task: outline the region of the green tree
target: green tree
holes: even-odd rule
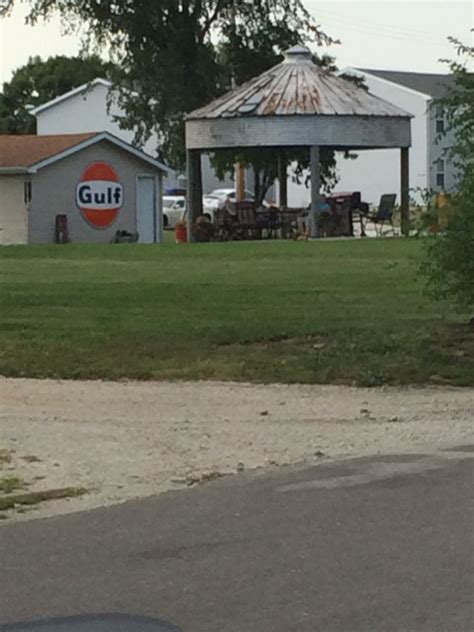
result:
[[[429,245],[424,269],[428,276],[429,291],[437,298],[454,300],[462,310],[473,310],[474,306],[474,73],[469,69],[474,59],[474,47],[466,46],[453,38],[452,41],[458,49],[459,60],[449,62],[451,70],[455,76],[455,85],[442,102],[446,110],[449,126],[454,131],[455,143],[451,152],[451,158],[460,171],[459,192],[452,197],[450,212],[451,219],[442,234],[432,240]]]
[[[96,55],[85,57],[72,57],[58,56],[43,60],[39,57],[30,58],[27,64],[15,71],[11,80],[3,85],[3,91],[0,95],[0,133],[7,134],[22,134],[35,133],[36,125],[35,119],[29,112],[29,108],[40,105],[96,78],[106,76],[111,68],[110,64],[106,64]]]
[[[185,162],[184,141],[184,115],[207,103],[230,88],[233,81],[240,82],[267,69],[284,50],[293,44],[330,41],[320,30],[304,6],[303,0],[133,0],[115,0],[108,2],[89,0],[23,0],[30,5],[30,23],[58,11],[71,29],[80,24],[86,31],[85,47],[94,45],[108,49],[119,71],[115,75],[116,83],[123,87],[121,99],[127,113],[122,127],[138,130],[137,141],[143,141],[158,129],[163,155],[173,167],[183,167]],[[137,88],[139,98],[130,95],[129,88]],[[4,5],[12,6],[15,0],[3,0]]]

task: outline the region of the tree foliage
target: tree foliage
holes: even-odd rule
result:
[[[450,213],[451,218],[444,232],[430,243],[424,268],[427,273],[430,291],[435,297],[454,300],[461,309],[473,310],[474,306],[474,73],[469,69],[474,61],[474,47],[465,46],[457,40],[452,39],[458,50],[458,59],[449,63],[456,80],[453,88],[442,102],[446,110],[450,129],[454,131],[455,141],[450,157],[460,171],[459,192],[452,197]]]
[[[96,54],[85,58],[58,56],[43,60],[39,57],[30,58],[26,65],[16,70],[10,82],[4,83],[3,91],[0,95],[0,133],[7,134],[22,134],[35,133],[36,123],[34,118],[29,112],[29,108],[40,105],[96,78],[106,76],[110,69],[110,65],[103,62]]]

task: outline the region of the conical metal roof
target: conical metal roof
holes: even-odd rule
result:
[[[187,120],[222,119],[245,117],[262,117],[307,115],[397,117],[410,117],[411,115],[394,105],[373,95],[350,81],[334,74],[316,65],[312,59],[312,53],[308,48],[297,46],[287,51],[283,62],[202,108],[196,110],[187,116]]]

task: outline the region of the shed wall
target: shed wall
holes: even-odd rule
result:
[[[68,221],[69,235],[72,243],[109,243],[118,229],[134,233],[137,229],[136,207],[137,191],[137,175],[151,175],[160,178],[160,172],[136,158],[104,141],[96,144],[43,169],[33,176],[33,194],[29,217],[29,243],[53,243],[55,238],[55,219],[58,214],[66,214]],[[87,167],[97,161],[105,161],[114,168],[124,189],[124,203],[115,222],[108,228],[102,230],[91,227],[82,216],[76,204],[76,187]]]

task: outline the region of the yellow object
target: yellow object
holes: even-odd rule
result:
[[[438,224],[439,230],[444,230],[447,226],[451,218],[453,213],[452,208],[450,204],[449,196],[444,192],[439,192],[436,198],[436,206],[438,209]]]

